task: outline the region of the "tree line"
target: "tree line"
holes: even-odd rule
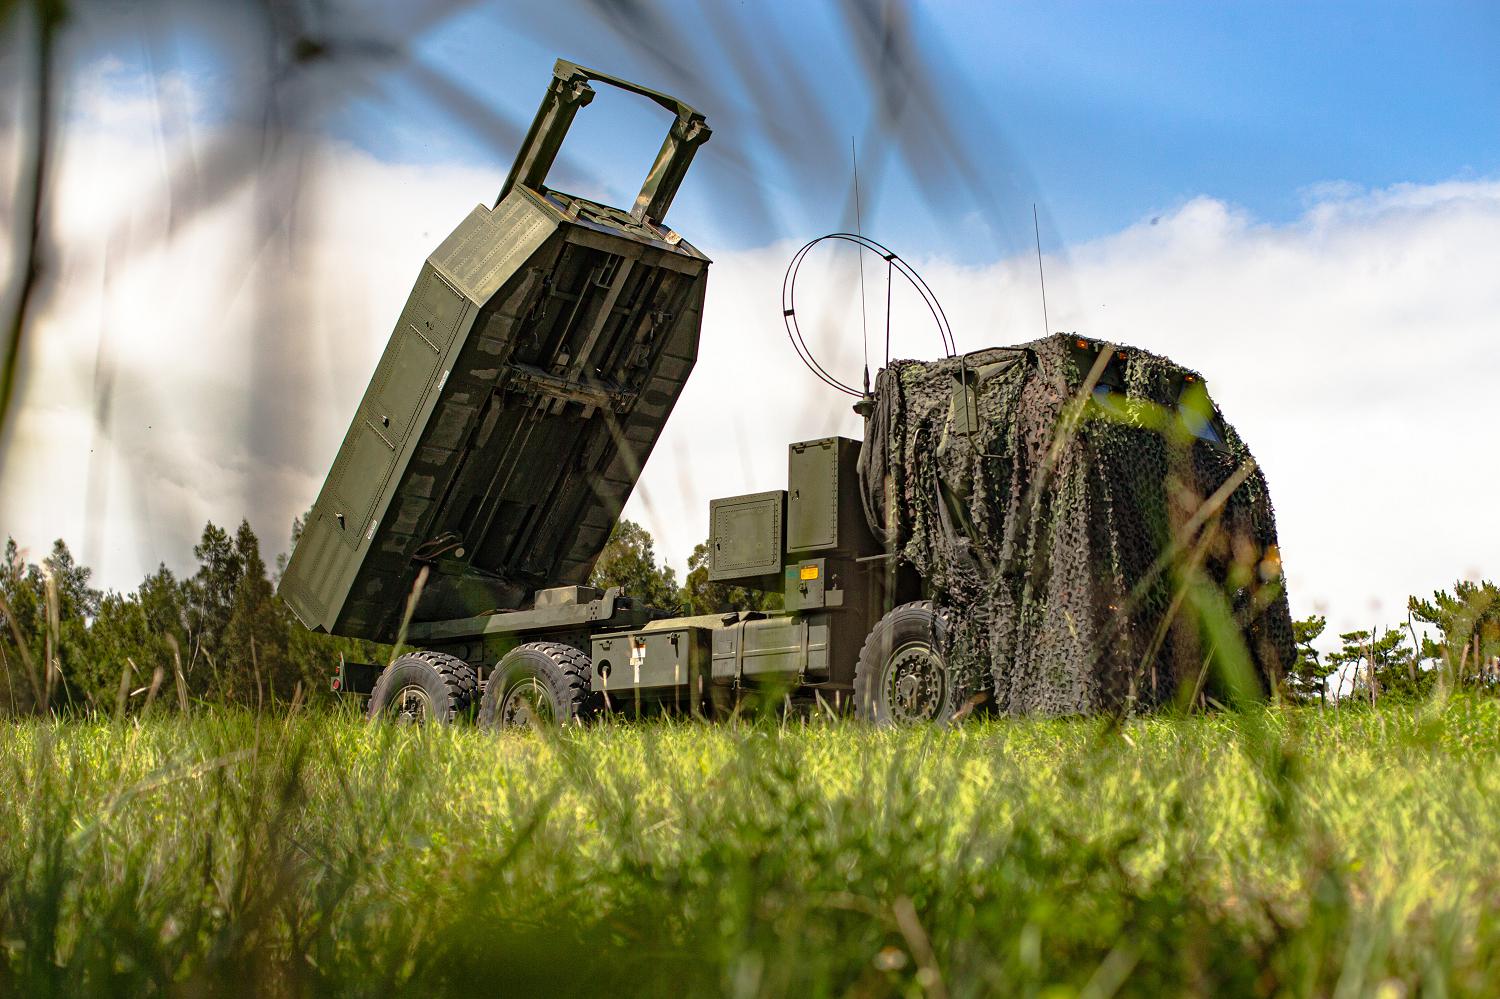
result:
[[[209,521],[193,549],[197,568],[181,577],[162,563],[131,592],[102,591],[92,586],[92,573],[60,538],[40,561],[29,562],[12,539],[7,539],[0,571],[0,672],[4,673],[0,713],[56,712],[122,714],[161,704],[183,710],[195,704],[215,703],[264,708],[327,696],[328,680],[341,655],[355,662],[387,662],[392,650],[370,642],[313,633],[301,625],[274,591],[289,556],[280,554],[268,566],[259,539],[246,520],[233,533]],[[650,533],[636,523],[622,519],[613,532],[589,582],[598,587],[619,586],[648,604],[675,613],[702,614],[737,608],[775,609],[781,597],[708,581],[708,544],[695,548],[685,581],[679,586],[674,570],[658,559]],[[291,547],[300,539],[303,517],[292,525]]]
[[[162,563],[131,592],[102,591],[91,586],[92,570],[78,562],[64,539],[55,541],[49,554],[36,563],[26,562],[13,539],[8,539],[0,572],[0,661],[6,681],[0,704],[12,712],[37,711],[125,713],[159,702],[185,708],[194,703],[225,703],[265,707],[309,696],[326,687],[330,666],[342,654],[372,662],[379,650],[371,643],[314,634],[299,625],[278,597],[257,536],[246,520],[233,533],[209,521],[193,551],[198,566],[183,578]],[[276,559],[277,573],[285,566],[285,555]],[[293,544],[300,531],[300,519],[293,525]]]
[[[279,554],[268,567],[255,531],[243,520],[233,534],[209,521],[193,551],[197,568],[182,578],[162,564],[131,592],[100,591],[91,585],[92,573],[60,538],[40,562],[27,562],[12,538],[7,540],[0,572],[0,712],[130,713],[158,703],[184,710],[205,702],[264,708],[327,695],[328,677],[341,656],[360,662],[387,662],[392,650],[370,642],[316,634],[300,625],[274,591],[288,556]],[[1428,696],[1439,683],[1450,689],[1500,690],[1500,591],[1493,583],[1461,581],[1427,599],[1411,597],[1405,623],[1341,634],[1341,647],[1325,656],[1315,645],[1326,629],[1326,617],[1315,616],[1294,622],[1298,655],[1287,673],[1284,694],[1291,700],[1318,701]],[[736,609],[779,610],[782,596],[709,580],[707,542],[694,547],[683,582],[657,555],[652,535],[638,523],[622,519],[615,527],[589,581],[597,587],[619,586],[648,605],[679,614],[711,614]],[[292,525],[291,546],[301,537],[302,517]]]
[[[1322,702],[1350,698],[1374,702],[1384,697],[1417,698],[1429,696],[1441,684],[1450,690],[1500,691],[1500,591],[1492,581],[1457,581],[1451,590],[1436,590],[1430,598],[1409,597],[1405,622],[1339,634],[1341,647],[1323,657],[1313,644],[1327,628],[1326,616],[1316,615],[1293,623],[1298,656],[1286,678],[1287,693],[1295,699]]]

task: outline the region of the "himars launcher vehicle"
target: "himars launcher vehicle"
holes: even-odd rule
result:
[[[1192,373],[1146,353],[1061,334],[1020,347],[888,365],[857,407],[866,416],[865,442],[836,437],[790,444],[786,488],[710,502],[710,579],[783,594],[785,610],[674,617],[618,591],[590,588],[589,575],[696,361],[709,259],[663,222],[697,148],[711,135],[703,116],[678,99],[561,60],[495,206],[478,206],[426,260],[284,574],[279,593],[312,630],[416,647],[384,667],[344,663],[335,682],[345,692],[370,694],[370,712],[445,723],[472,715],[488,726],[576,720],[607,710],[721,713],[758,694],[879,720],[944,720],[978,709],[1064,713],[1151,704],[1208,688],[1208,661],[1225,656],[1212,613],[1234,623],[1238,658],[1264,690],[1290,659],[1290,633],[1265,482]],[[621,210],[547,188],[544,181],[575,114],[594,97],[590,82],[610,84],[650,99],[676,115],[633,207]],[[1197,618],[1182,609],[1206,578],[1221,597]]]

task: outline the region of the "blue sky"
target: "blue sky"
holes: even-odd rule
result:
[[[1205,194],[1228,201],[1273,224],[1297,217],[1318,185],[1347,183],[1366,188],[1495,175],[1500,161],[1500,4],[1337,3],[1009,4],[943,2],[915,5],[916,33],[962,128],[963,152],[982,168],[1024,175],[1016,193],[1040,202],[1060,245],[1092,239]],[[567,25],[569,3],[556,18],[477,11],[451,16],[417,40],[413,54],[519,123],[529,120],[554,56],[561,55],[666,87],[662,65],[622,46],[610,32]],[[503,167],[504,154],[457,123],[434,135],[430,122],[449,113],[395,73],[374,95],[335,117],[334,129],[387,159],[459,159]],[[839,150],[869,121],[868,87],[857,71],[835,11],[781,3],[757,6],[743,23],[789,44],[784,59],[800,65],[817,92],[808,96],[839,114]],[[960,198],[940,203],[900,173],[887,178],[865,224],[915,253],[951,251]],[[582,117],[571,152],[611,177],[630,178],[655,149],[654,111],[601,100]],[[739,246],[759,242],[769,231],[705,196],[710,179],[684,192],[684,227],[706,242]],[[834,206],[789,192],[790,206],[776,228],[823,231],[839,221]],[[1013,248],[1029,228],[1029,204],[1007,205],[1015,216],[997,223],[1001,248]],[[715,109],[712,95],[704,103],[721,145],[733,143]],[[830,181],[846,184],[848,161],[821,164]],[[796,181],[763,161],[764,178],[789,187]],[[878,134],[861,153],[871,163],[881,154]],[[753,105],[757,95],[740,90],[723,96]],[[980,242],[969,250],[985,257],[995,249]],[[959,230],[959,243],[973,242],[973,231]],[[704,30],[689,20],[685,38]],[[811,118],[785,125],[809,130]]]
[[[995,112],[1015,147],[1024,151],[1071,239],[1090,238],[1201,193],[1226,199],[1269,221],[1284,221],[1305,208],[1300,192],[1320,182],[1347,181],[1370,187],[1495,172],[1500,154],[1500,5],[1379,4],[1090,4],[974,7],[935,13],[962,62],[985,92],[996,95]]]
[[[890,131],[872,119],[871,77],[852,46],[849,9],[881,9],[856,3],[646,4],[677,37],[630,37],[639,16],[611,20],[587,0],[530,1],[503,5],[388,5],[380,15],[312,18],[316,30],[359,54],[312,68],[327,100],[305,117],[311,130],[346,140],[388,162],[487,166],[501,179],[558,55],[671,91],[701,106],[717,131],[676,208],[674,222],[704,245],[736,250],[852,225],[848,148],[855,138],[867,171],[864,226],[909,255],[941,254],[977,262],[1030,247],[1032,202],[1039,204],[1049,250],[1086,242],[1207,194],[1273,224],[1295,219],[1328,184],[1361,188],[1495,176],[1500,165],[1500,3],[984,3],[944,0],[910,5],[911,36],[929,79],[950,105],[952,140],[920,158],[964,162],[992,188],[986,199],[952,181],[915,177],[892,156]],[[173,19],[126,18],[94,36],[92,47],[157,73],[178,68],[240,90],[262,55],[220,8],[187,6]],[[556,184],[623,201],[653,155],[666,119],[645,101],[603,92],[575,127]],[[747,56],[767,76],[758,83],[745,70]]]

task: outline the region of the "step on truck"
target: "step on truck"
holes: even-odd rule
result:
[[[602,712],[727,714],[750,699],[894,721],[952,719],[985,700],[985,683],[951,668],[949,616],[889,525],[873,531],[869,494],[861,485],[861,442],[835,436],[789,445],[785,487],[709,503],[710,579],[783,595],[783,610],[680,617],[626,593],[588,585],[595,564],[695,364],[710,260],[664,221],[708,126],[702,114],[676,98],[561,59],[496,203],[476,206],[424,262],[280,582],[280,596],[307,628],[411,649],[385,665],[341,663],[334,688],[367,697],[370,714],[439,723],[475,718],[488,727],[578,721]],[[548,187],[545,181],[575,115],[594,97],[593,83],[613,86],[653,102],[672,114],[669,130],[633,205],[616,208]],[[1081,340],[1085,369],[1108,347]],[[871,417],[869,395],[856,408]]]

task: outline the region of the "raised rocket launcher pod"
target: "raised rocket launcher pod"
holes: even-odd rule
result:
[[[495,206],[475,208],[425,262],[334,462],[279,588],[298,618],[315,630],[385,642],[395,641],[410,594],[416,593],[410,634],[417,639],[433,633],[483,632],[480,615],[531,608],[544,620],[605,614],[583,587],[695,363],[709,260],[663,221],[697,148],[711,133],[701,113],[669,96],[561,60]],[[550,189],[544,183],[575,114],[595,96],[589,81],[606,83],[650,99],[676,115],[634,206],[622,210]],[[537,601],[537,589],[560,590]]]
[[[1294,651],[1268,490],[1248,449],[1211,401],[1198,374],[1148,352],[1061,333],[1023,345],[958,354],[936,298],[904,260],[862,236],[828,236],[877,252],[929,302],[947,357],[888,362],[870,390],[843,384],[815,362],[795,331],[794,276],[812,241],[789,265],[783,313],[800,355],[825,383],[858,398],[865,440],[832,437],[790,444],[785,487],[710,502],[709,580],[782,595],[783,609],[678,616],[587,585],[591,570],[694,364],[708,260],[661,222],[706,127],[701,115],[673,98],[561,61],[496,206],[476,209],[426,262],[281,582],[282,595],[309,628],[391,643],[409,611],[408,651],[386,666],[341,663],[334,688],[368,696],[370,714],[498,726],[578,720],[609,710],[718,713],[746,701],[800,705],[886,722],[954,720],[977,710],[1064,715],[1263,694],[1274,686]],[[590,100],[592,80],[650,97],[677,116],[632,210],[615,209],[548,189],[543,182],[575,112]]]

